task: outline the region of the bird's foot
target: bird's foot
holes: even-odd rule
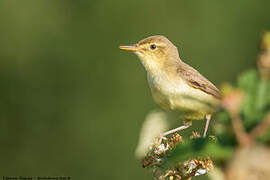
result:
[[[207,133],[209,125],[211,119],[211,115],[206,115],[206,123],[203,135],[203,138],[206,138]]]
[[[184,125],[182,126],[181,126],[177,128],[170,130],[162,134],[162,137],[166,137],[168,135],[175,133],[175,132],[183,130],[189,128],[187,127],[191,127],[188,125]]]

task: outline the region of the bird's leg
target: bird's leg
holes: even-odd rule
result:
[[[170,130],[162,134],[162,138],[163,137],[176,132],[179,131],[186,129],[187,128],[191,126],[188,125],[184,125],[182,126],[181,126],[177,128]]]
[[[205,139],[208,129],[211,118],[211,115],[209,114],[207,115],[206,116],[206,122],[203,136]]]

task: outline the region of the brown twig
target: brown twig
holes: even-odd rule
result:
[[[255,139],[262,135],[263,134],[267,131],[270,125],[270,112],[268,112],[264,120],[260,123],[251,131],[250,136]]]
[[[241,147],[250,145],[252,141],[251,138],[245,130],[245,129],[242,122],[243,122],[240,116],[239,117],[240,108],[242,105],[243,100],[244,98],[244,94],[239,90],[236,89],[234,90],[228,94],[222,99],[222,103],[223,107],[227,110],[231,118],[232,124],[232,128],[238,142]]]
[[[241,147],[245,147],[248,146],[253,142],[251,137],[249,135],[245,130],[243,125],[242,120],[239,115],[239,114],[230,113],[230,114],[232,121],[232,128],[238,142]]]

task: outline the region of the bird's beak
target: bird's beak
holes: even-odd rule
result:
[[[133,52],[138,51],[139,48],[138,47],[135,43],[134,45],[124,45],[120,46],[120,49],[130,51],[135,51]]]

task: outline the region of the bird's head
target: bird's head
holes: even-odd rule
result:
[[[172,61],[176,61],[179,57],[177,48],[165,37],[160,35],[156,35],[158,36],[152,36],[142,40],[135,44],[131,45],[126,45],[120,46],[120,49],[129,51],[133,51],[136,55],[138,55],[141,61],[148,71],[149,71],[153,70],[157,68],[161,68]]]

